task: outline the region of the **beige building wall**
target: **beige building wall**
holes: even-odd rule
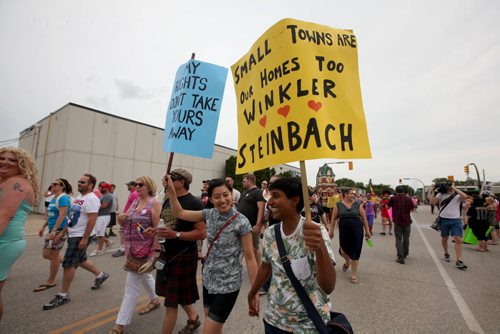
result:
[[[93,174],[98,180],[116,184],[119,206],[123,208],[128,195],[125,183],[142,175],[150,175],[161,189],[161,179],[167,168],[169,153],[163,151],[163,129],[146,124],[126,119],[72,103],[68,104],[21,132],[19,146],[35,156],[40,178],[42,194],[54,179],[59,177],[66,178],[73,186],[75,195],[77,195],[77,182],[80,176],[87,172]],[[175,153],[171,169],[182,167],[190,171],[193,176],[190,192],[199,197],[202,180],[224,177],[225,163],[228,158],[237,154],[235,150],[215,144],[212,160]],[[299,169],[288,164],[274,167],[278,172],[291,171],[299,175]],[[43,199],[41,199],[37,212],[43,211]]]

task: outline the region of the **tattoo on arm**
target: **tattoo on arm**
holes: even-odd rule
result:
[[[19,191],[20,192],[24,192],[24,190],[23,190],[21,185],[17,182],[16,181],[13,185],[13,190]]]

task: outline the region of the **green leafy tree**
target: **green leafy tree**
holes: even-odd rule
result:
[[[234,187],[242,192],[243,189],[242,182],[244,174],[237,175],[235,172],[236,168],[236,156],[231,156],[226,160],[225,173],[226,176],[231,176],[234,180]],[[267,168],[253,172],[256,178],[256,183],[259,188],[261,183],[264,180],[269,180],[271,176],[276,174],[275,168]]]
[[[347,178],[342,178],[335,180],[335,185],[336,183],[337,187],[345,187],[356,188],[356,182],[351,179]]]
[[[373,191],[374,191],[377,196],[380,196],[383,190],[387,189],[388,190],[392,193],[395,193],[395,191],[390,185],[382,184],[372,184]]]

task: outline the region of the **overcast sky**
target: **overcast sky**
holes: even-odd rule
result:
[[[427,1],[284,1],[175,1],[29,0],[0,0],[0,141],[17,138],[20,132],[67,103],[72,102],[159,127],[164,127],[166,110],[177,68],[195,52],[197,59],[229,68],[245,53],[262,33],[279,20],[288,17],[338,28],[352,29],[357,36],[360,77],[364,108],[373,158],[369,160],[355,160],[353,172],[344,165],[333,166],[337,178],[347,177],[366,183],[371,177],[373,182],[395,185],[401,177],[419,178],[428,185],[433,178],[454,175],[456,179],[465,180],[464,165],[472,161],[485,171],[488,180],[500,181],[500,37],[500,1]],[[236,102],[232,78],[229,72],[215,143],[237,149]],[[307,161],[309,184],[315,184],[316,171],[326,160]]]

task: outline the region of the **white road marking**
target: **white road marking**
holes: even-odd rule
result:
[[[421,225],[418,224],[413,214],[411,219],[416,223],[417,229],[425,244],[432,258],[448,289],[461,313],[467,325],[472,332],[476,333],[485,334],[479,323],[476,319],[457,288],[444,268],[440,260],[432,248],[430,244],[424,234],[421,230]]]

